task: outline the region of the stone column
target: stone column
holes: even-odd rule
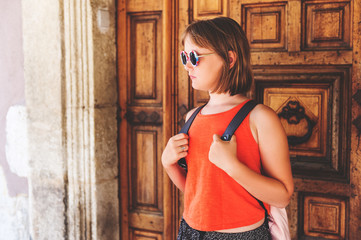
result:
[[[116,119],[117,105],[115,19],[116,11],[114,0],[76,0],[23,0],[24,65],[26,86],[26,102],[28,115],[29,155],[29,167],[30,228],[32,239],[119,239],[118,166],[117,147],[117,123]]]

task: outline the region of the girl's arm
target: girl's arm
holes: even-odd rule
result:
[[[279,119],[273,110],[263,105],[259,105],[251,112],[250,119],[251,128],[255,134],[255,140],[258,141],[263,170],[266,176],[257,173],[247,167],[237,159],[237,145],[235,136],[232,137],[231,141],[227,142],[222,141],[218,136],[214,136],[213,142],[209,154],[210,161],[222,169],[235,180],[240,184],[251,194],[258,199],[276,207],[287,207],[294,190],[288,147],[287,137]]]
[[[184,193],[186,177],[186,173],[184,169],[178,165],[178,160],[187,156],[188,152],[188,135],[182,133],[174,136],[170,138],[162,154],[162,164],[168,175],[174,184]],[[191,115],[195,109],[189,112],[186,117],[186,121]]]

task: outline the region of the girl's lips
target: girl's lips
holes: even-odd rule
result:
[[[192,79],[195,79],[196,77],[192,75],[190,75],[188,76]]]

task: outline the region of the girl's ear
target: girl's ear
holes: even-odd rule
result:
[[[236,61],[236,53],[233,51],[228,51],[228,55],[229,59],[230,69],[233,67]]]

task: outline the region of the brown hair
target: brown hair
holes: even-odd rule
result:
[[[239,24],[233,19],[226,17],[217,17],[217,18],[205,20],[201,20],[191,23],[184,32],[182,38],[182,42],[183,46],[186,37],[190,37],[195,44],[201,47],[214,50],[223,60],[223,70],[219,81],[214,91],[218,93],[224,93],[228,92],[232,95],[239,94],[245,94],[250,90],[253,80],[253,75],[250,62],[250,49],[248,41],[244,32]],[[230,65],[228,51],[233,51],[236,55],[235,65],[230,69]]]

